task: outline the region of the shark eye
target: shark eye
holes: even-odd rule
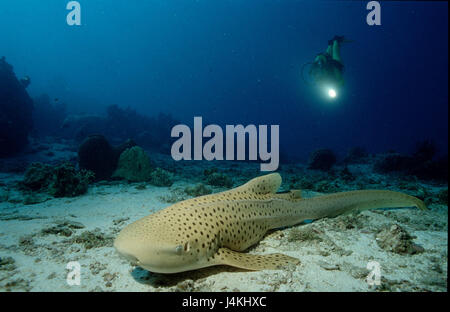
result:
[[[190,248],[189,242],[187,242],[183,245],[180,245],[176,246],[175,250],[176,254],[180,255],[184,252],[188,252]]]
[[[178,245],[175,249],[176,254],[181,255],[183,251],[183,247],[182,245]]]

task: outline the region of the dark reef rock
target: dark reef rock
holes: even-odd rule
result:
[[[21,185],[26,190],[41,192],[45,192],[55,197],[74,197],[86,193],[89,184],[93,179],[93,173],[86,170],[76,170],[73,164],[67,162],[54,167],[45,164],[37,163],[32,163],[27,170]]]
[[[79,168],[92,171],[95,175],[95,181],[110,179],[114,171],[116,170],[119,158],[122,152],[128,148],[135,146],[135,143],[131,140],[129,140],[117,147],[112,147],[103,135],[91,135],[86,138],[80,146],[78,152]]]
[[[352,147],[348,152],[343,161],[347,164],[353,164],[364,163],[367,161],[367,157],[369,156],[365,148],[361,147]]]
[[[29,96],[23,84],[18,80],[13,71],[13,67],[5,61],[4,57],[0,59],[0,157],[5,157],[13,155],[22,150],[28,143],[28,135],[32,129],[33,125],[32,117],[33,107],[33,101]]]
[[[106,133],[106,120],[103,116],[80,114],[82,115],[68,115],[63,121],[60,128],[61,133],[62,137],[69,139],[73,139],[77,142],[81,142],[90,136],[99,133]]]
[[[448,205],[448,188],[441,190],[438,194],[439,203],[446,205]]]
[[[406,171],[413,165],[413,161],[412,157],[395,153],[391,153],[384,155],[374,163],[374,170],[379,173],[388,173]]]
[[[126,138],[133,138],[139,146],[163,153],[170,152],[170,148],[166,147],[171,145],[171,141],[172,139],[170,133],[173,126],[179,123],[168,114],[160,113],[155,117],[151,117],[137,113],[136,111],[130,108],[122,109],[116,105],[112,105],[107,107],[106,127],[105,134],[108,137],[125,139]]]
[[[396,153],[391,153],[381,156],[374,164],[374,171],[385,174],[388,173],[396,173],[404,175],[415,176],[420,179],[425,180],[448,181],[448,156],[446,155],[437,159],[434,157],[436,150],[434,144],[429,141],[425,141],[421,143],[418,143],[416,151],[411,155],[404,155]]]
[[[333,151],[329,149],[320,149],[315,151],[310,155],[308,166],[309,169],[321,170],[324,171],[329,171],[331,168],[336,162],[336,157]]]
[[[430,140],[423,140],[425,141],[420,141],[416,143],[415,151],[414,151],[412,156],[414,157],[417,162],[421,161],[423,162],[427,161],[431,161],[435,156],[437,151],[437,147],[434,141]]]
[[[116,155],[115,154],[113,148],[106,139],[106,138],[100,135],[91,135],[83,141],[79,148],[78,153],[79,167],[94,172],[96,181],[110,178],[117,165]]]
[[[417,176],[419,179],[428,180],[434,180],[444,182],[448,181],[448,155],[440,158],[436,160],[420,161],[415,162],[413,166],[407,171],[408,174]]]

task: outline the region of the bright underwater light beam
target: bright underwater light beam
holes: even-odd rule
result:
[[[337,95],[336,90],[335,90],[331,88],[329,89],[328,90],[328,96],[331,98],[335,98]]]

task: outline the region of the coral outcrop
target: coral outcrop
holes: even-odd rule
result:
[[[40,163],[32,163],[27,170],[25,174],[24,179],[21,183],[22,187],[26,190],[38,192],[45,192],[55,197],[74,197],[86,193],[89,183],[93,181],[93,176],[92,172],[84,170],[77,170],[72,163],[67,162],[54,167]]]
[[[160,168],[156,168],[151,174],[150,183],[154,185],[164,187],[162,186],[169,187],[173,184],[173,178],[171,173],[166,170]]]
[[[7,63],[3,56],[0,60],[0,157],[11,156],[24,149],[28,142],[28,135],[32,129],[33,125],[32,115],[33,109],[33,101],[29,96],[24,85],[18,80],[13,71],[13,67]]]
[[[448,181],[448,157],[447,155],[436,158],[436,146],[432,141],[427,140],[416,143],[416,148],[412,155],[404,155],[397,153],[388,153],[378,158],[374,164],[374,171],[385,174],[388,173],[396,173],[406,175],[414,176],[424,180],[429,180]]]
[[[349,164],[365,163],[366,162],[369,155],[365,149],[365,148],[357,146],[350,149],[344,159],[344,163]]]
[[[205,172],[206,177],[205,180],[207,184],[214,186],[220,187],[231,188],[234,184],[232,179],[229,176],[222,173],[211,171],[206,174]]]
[[[331,168],[336,162],[336,157],[333,151],[329,149],[320,149],[315,151],[310,155],[308,166],[309,169],[321,170],[324,171],[329,171]]]
[[[383,249],[394,253],[403,254],[411,254],[409,255],[420,253],[424,251],[423,247],[418,245],[413,242],[413,237],[403,228],[397,224],[393,224],[392,226],[386,227],[377,234],[376,237],[377,244]]]
[[[153,169],[151,165],[149,157],[146,153],[140,146],[135,146],[125,150],[120,156],[117,167],[116,171],[113,173],[113,177],[118,178],[122,178],[127,180],[131,182],[139,182],[148,181],[152,177],[152,173]]]
[[[122,144],[116,147],[112,146],[103,135],[91,135],[86,138],[80,146],[78,152],[79,168],[92,171],[95,175],[95,181],[110,179],[116,169],[120,155],[128,148],[135,146],[135,144],[132,140],[128,140]]]

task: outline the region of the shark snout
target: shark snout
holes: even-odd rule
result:
[[[117,252],[121,257],[121,258],[125,259],[129,261],[134,265],[138,265],[139,258],[138,260],[138,258],[137,253],[133,245],[122,236],[120,235],[115,239],[114,244],[114,246]]]
[[[116,250],[120,256],[122,258],[129,261],[130,262],[134,265],[138,265],[138,259],[133,255],[123,251],[116,248]]]

